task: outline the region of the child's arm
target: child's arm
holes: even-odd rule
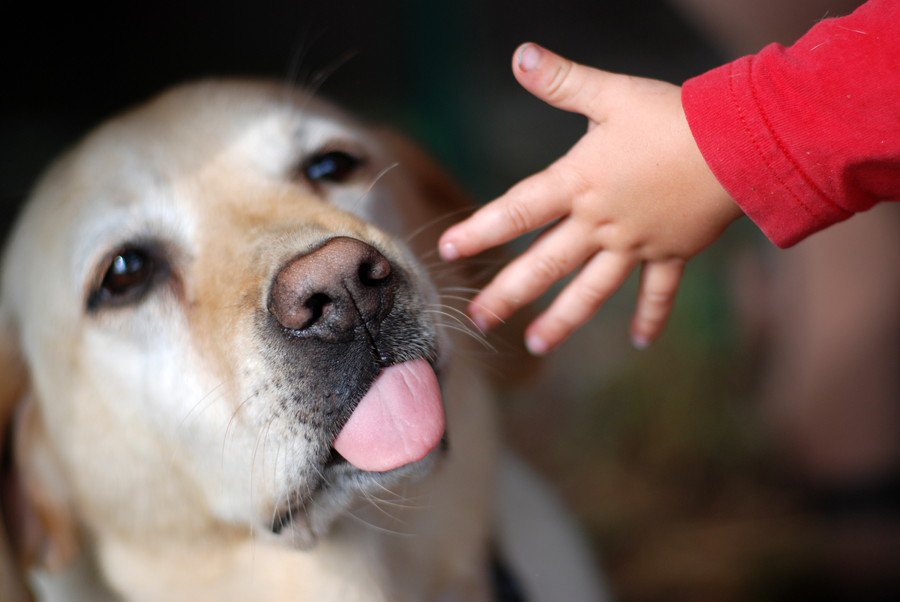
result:
[[[480,326],[491,327],[534,299],[567,274],[582,269],[551,305],[528,329],[526,338],[529,350],[540,355],[556,346],[597,311],[634,269],[643,263],[639,298],[631,331],[636,346],[645,346],[660,334],[670,313],[685,262],[711,243],[741,212],[710,171],[694,141],[682,110],[680,88],[666,83],[604,72],[573,63],[533,44],[526,44],[517,51],[512,65],[516,77],[526,89],[555,107],[584,114],[589,120],[588,131],[568,153],[545,170],[525,180],[463,222],[449,229],[440,240],[440,252],[445,259],[469,256],[556,221],[525,253],[504,268],[470,305],[470,313]]]
[[[696,140],[714,174],[746,213],[774,243],[788,247],[815,232],[868,209],[876,203],[900,198],[900,3],[896,0],[871,0],[846,17],[823,19],[789,48],[773,43],[754,55],[746,56],[685,82],[681,101]]]
[[[471,255],[540,227],[555,223],[527,252],[504,269],[471,304],[470,311],[479,324],[489,328],[541,294],[562,277],[581,268],[577,276],[527,331],[528,348],[540,354],[556,346],[593,314],[639,263],[643,265],[639,300],[630,331],[637,347],[645,346],[660,334],[670,313],[684,262],[713,241],[743,211],[778,245],[785,246],[882,201],[900,199],[900,1],[871,0],[847,17],[823,20],[789,49],[774,45],[687,82],[683,89],[657,81],[612,74],[578,65],[531,44],[519,48],[512,68],[523,87],[554,106],[586,115],[589,130],[567,154],[544,171],[529,178],[442,236],[440,250],[445,259]]]

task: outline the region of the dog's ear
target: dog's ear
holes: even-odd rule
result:
[[[14,555],[10,529],[16,523],[20,501],[18,482],[15,477],[12,434],[12,420],[16,407],[25,394],[27,378],[23,362],[19,353],[16,338],[7,315],[0,305],[0,599],[18,602],[30,599],[22,577],[22,568]]]
[[[467,217],[476,209],[476,205],[459,184],[420,147],[409,139],[393,131],[385,129],[376,131],[378,138],[398,164],[396,168],[405,178],[411,180],[414,187],[413,206],[403,206],[404,214],[413,217],[410,245],[425,264],[435,266],[430,270],[435,281],[443,290],[442,301],[461,310],[465,310],[465,298],[472,298],[509,259],[507,251],[502,248],[491,249],[473,258],[446,265],[437,258],[437,242],[442,232],[451,225]],[[536,359],[525,351],[523,343],[525,327],[535,315],[529,308],[525,308],[491,333],[490,341],[499,352],[490,360],[492,377],[502,386],[519,386],[536,373]]]
[[[53,461],[36,404],[32,400],[27,369],[19,350],[18,337],[7,315],[0,309],[0,520],[0,600],[18,602],[31,600],[23,576],[30,567],[38,567],[54,570],[66,566],[78,554],[75,524],[64,498],[62,480],[54,471],[57,464]]]

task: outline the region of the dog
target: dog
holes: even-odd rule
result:
[[[11,234],[4,254],[0,323],[0,425],[4,434],[2,600],[281,601],[386,601],[600,600],[606,596],[583,545],[560,504],[501,444],[479,335],[445,299],[467,287],[464,273],[433,260],[439,218],[459,214],[469,203],[442,171],[401,137],[364,126],[318,98],[274,83],[251,81],[206,81],[180,86],[102,125],[54,164],[38,184]]]

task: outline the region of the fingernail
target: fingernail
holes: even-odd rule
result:
[[[537,335],[532,334],[526,336],[526,346],[530,353],[536,356],[543,356],[548,352],[549,348],[544,339]]]
[[[632,343],[635,348],[639,350],[643,350],[647,349],[650,345],[651,341],[646,337],[642,335],[632,335]]]
[[[453,261],[459,258],[460,254],[454,243],[448,242],[441,245],[440,250],[441,257],[446,261]]]
[[[528,42],[520,48],[518,55],[518,65],[521,70],[526,72],[535,70],[541,61],[541,53],[537,46]]]

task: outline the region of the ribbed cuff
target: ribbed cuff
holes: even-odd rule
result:
[[[761,55],[744,57],[685,82],[682,92],[682,102],[690,127],[701,152],[714,174],[743,210],[776,246],[788,247],[816,231],[847,218],[852,214],[825,199],[780,139],[773,123],[777,123],[778,116],[767,115],[759,101],[756,77],[768,78],[768,73],[755,71],[754,64]],[[783,49],[773,44],[762,52],[779,54]],[[771,89],[773,82],[769,81],[764,88]]]

